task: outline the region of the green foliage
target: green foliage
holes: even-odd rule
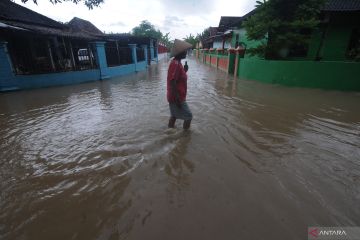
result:
[[[97,7],[105,1],[103,0],[49,0],[52,4],[63,3],[61,2],[66,2],[70,1],[76,4],[80,2],[84,2],[84,3],[89,9],[93,9],[93,7]],[[20,0],[24,3],[28,2],[29,0]],[[33,1],[36,5],[37,4],[37,0],[31,0],[29,1]]]
[[[166,45],[166,47],[170,49],[172,45],[172,42],[169,36],[170,33],[163,34],[160,30],[156,29],[155,26],[148,21],[147,20],[143,20],[140,24],[132,29],[132,34],[136,36],[142,36],[154,38],[161,41],[162,42]]]
[[[261,1],[257,1],[256,10],[255,14],[242,24],[246,29],[249,40],[265,40],[267,44],[262,44],[257,47],[246,50],[252,55],[258,55],[269,58],[282,58],[279,55],[279,50],[284,49],[290,49],[296,46],[307,46],[311,32],[319,25],[319,15],[321,8],[324,4],[324,0],[265,0]]]
[[[196,48],[196,43],[197,45],[198,39],[196,37],[191,34],[189,36],[185,36],[187,37],[183,39],[185,41],[191,44],[192,44],[193,48]]]
[[[162,34],[160,30],[155,29],[155,26],[148,21],[147,20],[143,20],[140,24],[132,29],[132,31],[133,35],[138,36],[144,36],[153,38],[157,39],[161,39],[162,38]]]
[[[169,35],[170,33],[169,32],[165,34],[162,34],[161,42],[164,43],[167,48],[170,49],[172,48],[173,42],[170,38]]]
[[[210,35],[210,27],[209,27],[205,29],[204,30],[201,34],[197,34],[197,40],[201,41],[207,39]]]

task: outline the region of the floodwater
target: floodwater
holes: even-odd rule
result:
[[[48,240],[81,239],[227,239],[307,239],[307,226],[360,226],[360,93],[291,88],[243,80],[234,81],[233,77],[197,62],[189,58],[188,102],[195,118],[190,131],[182,131],[182,122],[177,122],[177,129],[167,130],[169,111],[165,96],[167,61],[151,66],[148,71],[115,79],[78,85],[5,93],[0,93],[0,239]]]

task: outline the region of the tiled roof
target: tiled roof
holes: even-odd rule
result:
[[[1,22],[10,26],[14,28],[14,27],[21,28],[18,30],[26,30],[30,32],[30,33],[34,33],[42,35],[49,35],[56,36],[69,37],[81,39],[96,40],[101,38],[98,36],[92,35],[82,32],[74,32],[67,28],[62,29],[32,24],[23,23],[23,22],[8,21],[4,21],[2,20]]]
[[[234,24],[240,22],[242,18],[243,17],[227,16],[222,16],[219,23],[218,30],[219,32],[223,32],[230,28],[231,26],[232,28]]]
[[[359,11],[360,9],[360,0],[328,0],[325,5],[323,9],[325,11]]]
[[[215,36],[217,34],[218,28],[219,27],[210,27],[209,30],[209,36]]]
[[[240,17],[230,17],[222,16],[219,23],[218,32],[225,32],[225,31],[230,29],[233,27],[239,27],[243,21],[250,17],[251,16],[256,12],[256,9],[255,9]]]
[[[33,11],[29,9],[12,2],[13,1],[7,0],[0,0],[0,19],[3,20],[7,20],[19,22],[23,22],[33,24],[49,27],[58,28],[64,28],[64,26],[60,23],[47,17]]]
[[[66,25],[58,22],[24,7],[12,2],[9,0],[0,0],[0,21],[3,27],[3,30],[7,29],[26,30],[35,33],[43,35],[53,35],[58,36],[78,38],[85,39],[98,39],[102,32],[89,22],[81,19],[76,19],[72,24]],[[81,31],[75,27],[80,26],[82,27]]]
[[[74,17],[67,25],[70,27],[71,31],[76,32],[81,32],[85,34],[88,34],[96,36],[103,35],[102,31],[100,30],[94,25],[90,22],[86,20],[76,17]]]

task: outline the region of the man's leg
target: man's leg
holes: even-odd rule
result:
[[[191,111],[187,103],[188,102],[183,102],[182,106],[183,110],[183,114],[186,120],[184,120],[183,127],[183,129],[187,130],[188,128],[189,130],[190,126],[193,116]]]
[[[174,128],[175,126],[176,118],[174,117],[170,117],[168,125],[169,128]]]
[[[191,120],[185,120],[183,124],[183,129],[187,130],[188,129],[189,129],[191,124]]]

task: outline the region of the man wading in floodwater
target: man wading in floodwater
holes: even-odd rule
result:
[[[169,120],[168,127],[170,128],[174,128],[176,119],[180,119],[184,120],[183,127],[185,129],[189,129],[192,118],[192,114],[186,102],[187,86],[187,75],[186,73],[188,70],[187,62],[185,62],[184,68],[181,63],[181,59],[186,59],[186,51],[192,47],[192,45],[186,42],[176,39],[175,39],[173,47],[171,51],[171,57],[175,57],[171,61],[168,69],[167,84],[167,98],[169,105],[171,116]]]

